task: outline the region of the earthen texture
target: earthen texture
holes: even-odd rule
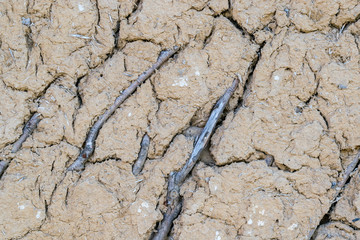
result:
[[[219,0],[127,0],[107,1],[103,0],[57,1],[34,0],[18,1],[0,1],[0,160],[10,162],[0,181],[0,239],[149,239],[166,210],[165,201],[169,172],[180,169],[190,155],[197,134],[190,131],[204,126],[213,106],[231,84],[236,75],[242,76],[242,81],[225,110],[223,118],[211,140],[209,148],[182,187],[183,207],[170,233],[174,239],[305,239],[359,239],[360,217],[359,172],[355,172],[339,198],[334,200],[337,182],[341,180],[344,171],[360,147],[360,20],[360,3],[350,0],[322,1],[300,0],[271,0],[267,1]],[[129,98],[120,107],[101,129],[97,139],[95,151],[83,172],[65,172],[79,153],[90,127],[124,89],[156,61],[161,51],[179,45],[181,50],[166,63]],[[41,121],[17,153],[11,153],[12,144],[20,137],[24,126],[34,112],[41,113]],[[137,177],[132,174],[132,166],[138,156],[141,140],[146,132],[150,138],[149,154],[143,170]],[[274,161],[267,164],[268,157],[273,157]]]

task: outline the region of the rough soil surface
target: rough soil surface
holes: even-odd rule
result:
[[[197,135],[191,129],[204,126],[214,104],[231,84],[237,73],[243,80],[230,101],[211,141],[209,148],[182,187],[183,207],[171,230],[173,239],[334,239],[360,239],[360,174],[355,170],[343,192],[336,198],[336,184],[341,181],[344,171],[360,148],[360,38],[360,4],[354,0],[319,1],[295,0],[244,1],[240,0],[129,0],[107,1],[103,0],[57,1],[34,0],[0,2],[0,160],[10,162],[0,181],[0,239],[149,239],[166,210],[165,201],[169,173],[182,167],[191,153]],[[96,149],[83,172],[67,172],[66,168],[77,158],[90,127],[124,89],[156,61],[161,51],[179,45],[181,50],[167,62],[128,99],[103,126],[96,141]],[[11,153],[12,144],[19,138],[25,124],[36,111],[43,117],[35,130],[17,153]],[[132,166],[138,156],[141,140],[146,132],[150,138],[150,150],[143,170],[139,176],[132,175]]]

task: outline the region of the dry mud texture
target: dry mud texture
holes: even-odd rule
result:
[[[314,239],[360,239],[360,201],[359,172],[354,173],[340,198],[333,202],[336,182],[341,181],[343,172],[360,147],[360,71],[359,64],[360,4],[354,0],[321,1],[301,0],[242,1],[238,0],[164,0],[127,0],[109,1],[101,0],[59,1],[31,0],[17,1],[0,1],[0,159],[11,163],[0,180],[0,239],[149,239],[166,210],[164,203],[169,172],[180,169],[191,153],[195,137],[185,130],[192,126],[203,127],[215,102],[231,84],[235,74],[240,74],[243,80],[226,109],[223,118],[211,140],[209,157],[198,163],[182,187],[183,207],[170,233],[173,239],[306,239],[310,236]],[[66,172],[66,168],[75,160],[91,126],[97,118],[136,77],[155,62],[160,52],[175,45],[181,46],[181,50],[166,63],[121,106],[102,128],[96,141],[96,150],[83,172]],[[34,112],[42,113],[42,121],[17,153],[11,153],[12,144],[19,138],[25,124]],[[148,159],[140,176],[132,175],[132,166],[139,153],[141,140],[146,132],[151,141]],[[275,160],[269,167],[263,159],[271,157]]]

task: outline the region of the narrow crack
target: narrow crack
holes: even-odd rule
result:
[[[215,24],[213,24],[213,25],[209,34],[209,35],[206,36],[204,40],[204,43],[202,49],[206,49],[205,48],[210,42],[215,31],[214,32],[215,28]]]
[[[94,159],[93,163],[92,161],[90,162],[89,160],[88,165],[94,165],[101,164],[105,162],[113,160],[117,161],[121,161],[121,159],[117,157],[116,158],[116,154],[112,154],[111,156],[107,156],[99,160]]]
[[[328,120],[327,120],[325,115],[319,110],[321,109],[317,109],[317,110],[324,121],[326,125],[327,129],[328,131],[329,129],[329,125]]]
[[[78,106],[76,107],[72,117],[72,125],[73,131],[75,128],[75,124],[76,118],[80,108],[82,107],[83,103],[83,101],[81,95],[79,91],[79,85],[81,81],[82,80],[86,77],[88,76],[86,75],[83,76],[77,79],[76,84],[75,82],[76,92],[76,96],[78,100]]]
[[[311,100],[317,99],[319,94],[318,95],[318,91],[320,84],[320,79],[317,78],[317,75],[311,68],[307,58],[305,57],[305,61],[307,64],[309,68],[312,72],[314,76],[314,78],[316,82],[316,86],[313,93],[312,94],[308,99],[304,102],[305,106],[309,106]],[[316,109],[324,121],[326,125],[327,130],[329,130],[329,125],[328,121],[326,117],[321,111],[318,107],[317,109]],[[297,111],[299,109],[300,112],[302,112],[302,108],[296,107],[295,111]],[[301,101],[300,98],[299,100]],[[306,56],[306,54],[304,55]]]
[[[241,162],[247,164],[254,161],[265,161],[266,164],[270,167],[274,167],[281,171],[288,172],[296,172],[294,171],[290,171],[290,169],[288,170],[279,168],[279,166],[275,163],[275,159],[274,156],[261,150],[255,149],[256,153],[251,154],[248,158],[237,159],[233,158],[229,158],[229,161],[223,164],[219,165],[213,165],[217,168],[221,169],[232,165],[232,164]],[[252,156],[256,156],[256,154],[261,154],[265,156],[263,158],[259,157],[260,158],[255,158]]]
[[[39,55],[41,63],[44,64],[44,60],[41,47],[41,44],[38,44],[39,50]]]
[[[52,10],[53,6],[54,0],[50,5],[48,15],[48,17],[50,20],[51,25],[53,22],[53,15],[52,17],[53,9]]]
[[[64,202],[65,206],[68,206],[68,198],[69,192],[69,188],[67,188],[66,191],[65,198]]]
[[[255,42],[255,36],[252,34],[251,34],[248,32],[240,25],[239,24],[233,17],[230,11],[226,11],[221,15],[223,16],[229,20],[243,35],[249,36],[251,41],[254,42]]]
[[[44,97],[47,91],[52,85],[60,82],[62,80],[59,78],[63,77],[61,75],[57,77],[54,77],[52,81],[46,86],[45,87],[42,91],[35,95],[34,98],[33,102],[37,102],[42,98]]]
[[[235,109],[234,113],[236,114],[240,109],[246,107],[247,105],[247,97],[251,94],[253,81],[253,75],[257,65],[260,60],[261,56],[261,52],[264,46],[265,46],[265,41],[259,48],[257,52],[257,56],[256,57],[251,64],[248,69],[248,77],[243,86],[243,94],[241,98],[239,98],[237,106]]]
[[[118,7],[118,19],[116,23],[115,29],[113,30],[114,42],[113,53],[117,48],[118,44],[120,35],[120,21],[121,23],[120,14],[120,10]]]
[[[96,25],[100,27],[99,22],[100,24],[101,18],[101,16],[99,6],[98,0],[95,0],[95,6],[97,10],[97,24]],[[95,29],[96,31],[96,28]]]

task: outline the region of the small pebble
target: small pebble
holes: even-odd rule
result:
[[[30,26],[31,24],[31,19],[30,18],[26,18],[22,17],[22,24],[26,26]]]
[[[343,89],[347,89],[347,86],[342,84],[339,84],[338,87],[338,89],[342,90]]]
[[[265,160],[265,161],[267,165],[267,166],[271,166],[272,165],[274,161],[274,157],[270,155],[267,155],[264,160]]]
[[[286,16],[289,17],[290,11],[288,8],[285,8],[284,11],[286,12]]]
[[[303,111],[304,110],[300,107],[295,107],[295,113],[302,113]]]

